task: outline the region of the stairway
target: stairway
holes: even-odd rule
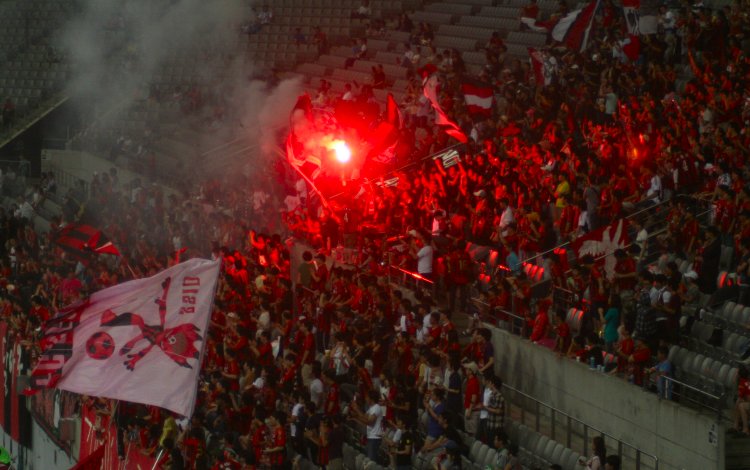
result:
[[[750,437],[728,432],[725,439],[725,466],[726,470],[750,470]]]

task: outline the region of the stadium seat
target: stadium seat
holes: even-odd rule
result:
[[[431,12],[443,13],[455,16],[468,15],[472,13],[472,6],[467,4],[447,3],[436,2],[426,6],[424,10]]]
[[[550,463],[555,464],[559,464],[562,460],[564,454],[567,449],[564,445],[560,443],[556,443],[551,454],[549,454],[549,458],[547,459]]]

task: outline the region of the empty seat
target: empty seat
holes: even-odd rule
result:
[[[477,455],[475,459],[474,460],[476,463],[481,465],[485,460],[487,455],[488,454],[490,449],[489,446],[485,445],[486,444],[481,444],[481,446]]]
[[[545,45],[547,40],[546,34],[535,33],[529,32],[519,32],[513,31],[507,36],[507,41],[513,43],[520,44],[532,47],[540,47]]]
[[[431,12],[445,13],[458,16],[461,15],[468,15],[472,13],[472,5],[449,3],[443,3],[437,2],[427,5],[424,9]]]
[[[541,436],[537,442],[534,448],[529,447],[529,451],[533,452],[537,457],[543,457],[547,446],[550,440],[547,436]]]
[[[471,445],[469,453],[469,457],[473,462],[477,461],[480,450],[481,449],[483,444],[481,442],[477,440]]]
[[[433,43],[436,48],[446,48],[455,49],[459,51],[472,51],[476,50],[478,41],[474,39],[451,36],[446,36],[438,35]]]
[[[422,22],[437,26],[444,24],[448,24],[452,22],[453,15],[446,13],[431,12],[425,11],[419,11],[414,13],[411,17],[412,21],[416,23],[420,23]]]
[[[565,451],[568,450],[565,446],[559,443],[556,443],[554,448],[548,459],[550,463],[555,464],[559,464],[562,460]]]
[[[520,18],[521,8],[517,7],[499,6],[494,7],[483,7],[480,12],[480,16],[486,17],[507,18]]]
[[[439,34],[443,34],[451,36],[474,39],[483,42],[488,42],[494,30],[481,28],[474,26],[452,25],[441,25],[438,31]]]

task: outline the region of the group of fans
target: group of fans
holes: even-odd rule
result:
[[[179,468],[287,468],[302,457],[328,469],[341,468],[345,440],[372,459],[404,470],[418,457],[441,469],[459,468],[466,445],[459,429],[498,449],[497,469],[520,469],[518,446],[502,430],[506,414],[489,330],[481,327],[459,332],[453,323],[456,315],[472,312],[471,295],[479,296],[498,322],[522,318],[523,334],[570,357],[601,360],[603,349],[615,357],[608,369],[641,384],[648,373],[671,374],[664,348],[679,341],[681,308],[715,291],[722,245],[734,249],[733,271],[742,284],[750,274],[750,195],[747,190],[750,106],[747,84],[750,62],[744,52],[749,24],[740,4],[713,12],[699,5],[685,8],[674,26],[641,39],[636,61],[617,53],[623,26],[611,3],[597,16],[585,54],[549,46],[542,51],[542,75],[528,64],[506,58],[501,40],[488,45],[488,64],[481,76],[495,88],[493,112],[480,119],[470,114],[460,96],[461,56],[449,51],[429,59],[442,76],[441,104],[471,138],[454,160],[424,158],[449,146],[448,137],[432,124],[420,85],[412,86],[403,105],[405,126],[401,132],[401,156],[415,163],[408,169],[373,180],[343,202],[324,207],[309,187],[292,183],[280,197],[267,182],[281,182],[271,168],[251,181],[208,182],[184,194],[165,195],[159,187],[120,181],[116,172],[96,176],[87,193],[65,208],[65,220],[81,217],[103,230],[123,254],[122,258],[79,256],[56,247],[52,237],[37,233],[21,211],[0,213],[2,308],[13,338],[36,357],[41,324],[60,307],[101,288],[155,273],[191,255],[224,259],[206,348],[195,415],[188,420],[153,407],[86,398],[87,403],[116,422],[120,451],[133,444]],[[549,296],[537,296],[521,262],[651,205],[667,226],[655,237],[639,218],[631,221],[632,245],[616,252],[615,271],[610,275],[590,257],[580,259],[569,268],[554,254],[536,258],[548,283],[577,295],[586,314],[575,338]],[[467,252],[468,243],[498,250],[503,268],[475,287],[479,264]],[[411,291],[389,283],[391,265],[407,270],[432,283]],[[288,225],[272,235],[249,227],[252,220],[272,218],[281,208]],[[590,468],[620,468],[617,456],[606,457],[602,444],[586,465]],[[679,194],[697,195],[713,212],[707,225],[695,218],[696,207]],[[738,429],[747,433],[747,394],[740,394],[737,407]],[[673,262],[675,258],[691,260],[693,267],[683,276]],[[672,393],[658,380],[660,394]]]

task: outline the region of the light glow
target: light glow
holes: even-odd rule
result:
[[[342,140],[334,140],[331,144],[329,148],[334,151],[334,154],[337,161],[343,164],[348,163],[351,158],[351,152],[347,144]]]

